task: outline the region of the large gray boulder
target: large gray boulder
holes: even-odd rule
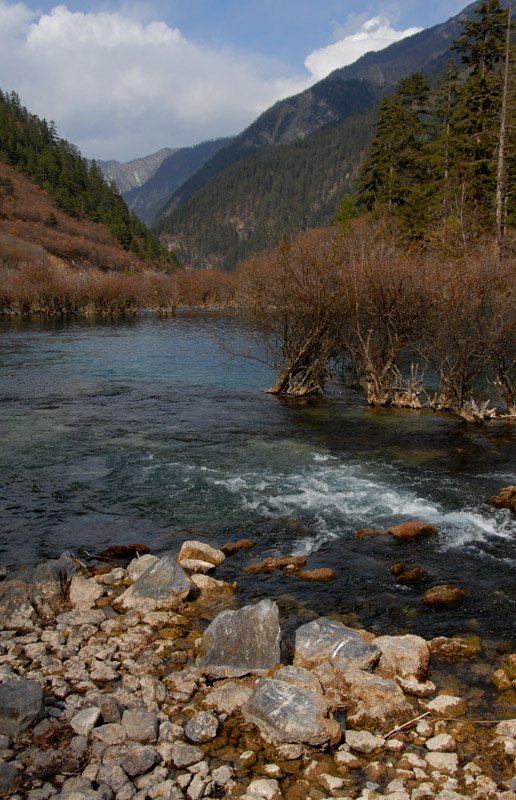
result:
[[[348,627],[337,621],[322,617],[296,629],[294,665],[311,669],[325,662],[329,662],[337,670],[344,671],[350,668],[357,668],[365,670],[373,669],[380,656],[380,651],[378,647],[365,641],[359,632]]]
[[[192,584],[181,566],[171,556],[164,556],[148,568],[116,601],[116,608],[122,611],[133,609],[143,614],[159,610],[177,610],[189,594]]]
[[[264,674],[280,662],[280,633],[278,606],[269,599],[265,599],[254,605],[245,606],[236,611],[226,610],[218,614],[203,634],[198,665],[203,673],[213,678],[239,677],[249,673]]]
[[[0,733],[14,739],[40,719],[44,712],[43,692],[40,684],[35,681],[23,679],[19,680],[9,680],[0,686]]]
[[[45,602],[53,605],[62,603],[66,596],[68,585],[67,571],[64,564],[59,560],[49,560],[35,567],[26,579],[29,585],[30,593],[33,600],[38,606]]]
[[[258,682],[256,690],[242,708],[243,717],[279,741],[309,744],[313,746],[319,746],[329,743],[336,744],[342,736],[340,725],[328,716],[331,704],[320,694],[299,686],[279,680],[264,678]]]

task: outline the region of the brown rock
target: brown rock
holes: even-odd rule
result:
[[[275,571],[276,567],[276,560],[270,557],[263,561],[253,565],[249,566],[246,570],[246,574],[250,575],[255,574],[259,572],[267,573],[271,573]]]
[[[225,544],[221,549],[226,555],[232,555],[237,552],[241,549],[245,549],[250,548],[255,546],[255,542],[249,539],[242,539],[235,543],[230,542]]]
[[[428,590],[423,597],[423,603],[435,608],[450,608],[459,605],[467,595],[466,591],[452,585],[438,585]]]
[[[397,562],[397,563],[393,565],[390,567],[390,571],[393,575],[397,576],[407,571],[408,569],[407,565],[402,562]]]
[[[387,533],[386,531],[369,528],[365,528],[360,530],[356,533],[355,538],[360,540],[367,537],[379,535]]]
[[[403,572],[397,576],[398,582],[404,585],[417,585],[421,583],[426,580],[427,576],[427,572],[423,568],[419,567],[415,567],[407,571]]]
[[[321,568],[317,569],[311,570],[306,570],[298,573],[298,577],[303,580],[308,581],[327,581],[335,577],[336,577],[336,573],[330,568]]]
[[[437,528],[431,524],[420,521],[412,521],[393,526],[392,526],[386,531],[399,541],[409,541],[424,536],[437,533]]]
[[[481,648],[479,642],[471,641],[461,637],[438,637],[433,639],[429,642],[432,655],[434,655],[444,660],[453,661],[457,661],[466,660],[475,657],[479,653]]]
[[[210,564],[214,566],[218,566],[224,562],[225,556],[223,552],[215,549],[206,543],[194,540],[184,541],[177,559],[180,564],[183,561],[202,561]]]
[[[145,544],[136,543],[127,545],[114,545],[104,549],[97,554],[97,558],[104,560],[114,561],[120,558],[127,558],[136,556],[138,554],[151,552]]]
[[[307,560],[305,556],[286,556],[276,560],[276,566],[281,569],[288,567],[292,567],[296,570],[300,570],[306,566],[306,560]]]
[[[382,636],[375,639],[374,644],[381,649],[381,656],[375,672],[385,678],[395,678],[399,676],[403,678],[415,677],[418,681],[426,677],[428,670],[430,651],[428,644],[422,637],[410,634],[400,636]]]
[[[498,495],[491,496],[490,501],[496,508],[507,508],[516,513],[516,486],[512,485],[500,490]]]
[[[501,668],[494,672],[491,678],[492,683],[501,691],[507,690],[512,687],[512,683],[504,670]]]

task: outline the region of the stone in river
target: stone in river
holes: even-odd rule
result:
[[[7,680],[0,688],[0,734],[15,738],[40,719],[43,714],[44,706],[42,688],[38,682],[31,680],[20,679],[22,680]]]
[[[328,718],[330,703],[320,694],[298,686],[278,680],[265,678],[259,681],[255,692],[242,708],[243,717],[279,741],[303,743],[319,747],[329,742],[335,744],[340,740],[342,733],[340,726],[335,720]]]
[[[310,570],[305,570],[298,573],[298,577],[302,580],[309,581],[327,581],[333,579],[336,575],[335,571],[330,568],[320,568],[316,569]]]
[[[255,546],[255,542],[249,539],[242,539],[235,543],[231,542],[226,544],[221,548],[223,552],[227,555],[233,555],[241,549],[247,549]]]
[[[423,603],[435,608],[448,608],[455,607],[461,603],[467,595],[466,591],[452,585],[438,585],[428,590],[423,597]]]
[[[500,490],[498,495],[491,496],[490,501],[496,508],[507,508],[516,513],[516,486],[512,485]]]
[[[158,610],[177,610],[189,594],[192,584],[179,564],[169,556],[164,556],[156,562],[127,589],[113,604],[118,609],[125,611],[133,609],[141,613],[146,613]]]
[[[201,652],[198,665],[202,672],[214,678],[239,677],[249,673],[263,674],[280,663],[280,634],[278,606],[269,599],[265,599],[254,605],[245,606],[236,611],[226,610],[219,613],[202,635]]]
[[[359,632],[345,626],[340,622],[321,617],[296,629],[294,665],[310,669],[326,661],[330,662],[335,669],[344,670],[353,667],[364,669],[372,669],[380,657],[380,650],[376,645],[367,643]]]
[[[206,562],[214,566],[219,566],[225,561],[225,555],[221,550],[217,550],[205,543],[198,541],[193,540],[183,542],[178,558],[179,564],[183,560],[193,560]]]
[[[419,680],[425,678],[427,674],[430,655],[430,649],[428,643],[421,637],[414,635],[408,634],[403,636],[385,636],[377,637],[374,642],[376,646],[380,648],[381,654],[376,673],[386,678],[395,678],[399,676],[405,678],[413,676]]]
[[[392,526],[386,531],[399,541],[410,541],[417,538],[438,533],[437,528],[431,524],[420,521],[412,521],[393,526]]]

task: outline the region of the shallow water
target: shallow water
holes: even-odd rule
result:
[[[60,555],[63,549],[93,553],[113,543],[145,542],[154,552],[177,551],[184,538],[201,538],[217,546],[247,536],[258,545],[229,559],[216,575],[237,581],[240,602],[268,595],[278,599],[288,629],[314,613],[340,614],[343,621],[381,632],[417,632],[427,637],[469,632],[487,639],[516,641],[516,518],[489,505],[489,496],[516,480],[516,427],[504,421],[469,427],[450,415],[367,408],[359,396],[347,392],[324,399],[305,401],[276,398],[261,391],[274,381],[269,369],[257,361],[229,357],[228,351],[259,353],[258,338],[238,314],[229,312],[180,312],[173,319],[144,314],[125,319],[0,319],[0,561],[15,568]],[[328,584],[309,584],[281,574],[245,576],[245,567],[270,555],[307,554],[309,567],[331,566],[338,576]],[[403,545],[386,536],[356,541],[354,532],[363,527],[381,528],[410,519],[423,519],[438,526],[439,536]],[[423,608],[421,598],[427,587],[450,582],[468,590],[467,599],[459,609],[437,612]],[[398,585],[388,568],[398,561],[426,568],[427,584],[416,589]]]

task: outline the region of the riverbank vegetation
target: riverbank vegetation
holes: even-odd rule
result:
[[[516,416],[516,291],[513,260],[497,258],[489,241],[480,241],[463,256],[446,256],[441,248],[422,249],[402,247],[392,219],[361,218],[350,225],[344,236],[339,226],[304,233],[291,242],[285,238],[277,249],[251,258],[240,270],[242,301],[261,329],[268,358],[279,374],[270,392],[298,396],[320,393],[329,381],[361,389],[369,404],[454,411],[466,420],[479,422],[495,414],[486,399],[494,394],[504,403],[504,414]]]

